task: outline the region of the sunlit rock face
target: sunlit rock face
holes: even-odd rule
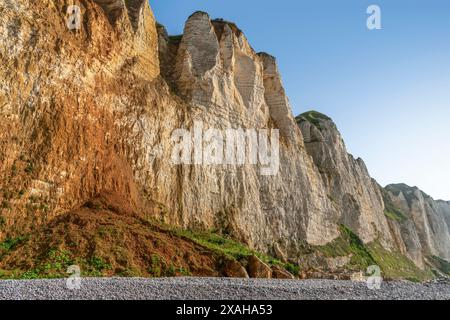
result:
[[[218,231],[232,236],[256,249],[296,262],[304,245],[325,245],[339,236],[339,224],[346,224],[366,243],[378,240],[387,248],[402,250],[418,263],[424,247],[431,253],[448,258],[448,244],[439,221],[426,223],[433,211],[424,203],[415,205],[412,223],[396,229],[383,213],[385,208],[381,189],[371,178],[363,162],[348,155],[341,137],[333,123],[327,119],[319,129],[308,121],[295,122],[274,56],[253,51],[242,31],[233,23],[211,19],[206,13],[198,12],[188,18],[183,36],[169,37],[163,26],[157,25],[147,1],[87,0],[80,3],[82,23],[79,30],[71,30],[67,24],[69,1],[45,0],[41,1],[3,0],[0,4],[0,61],[0,213],[3,223],[0,229],[0,240],[25,233],[82,204],[104,191],[114,191],[128,199],[135,212],[145,218],[155,217],[177,226]],[[173,162],[174,132],[180,128],[192,132],[195,128],[216,129],[225,136],[228,129],[273,133],[279,129],[278,162],[272,169],[261,162],[238,164],[205,164],[203,154],[198,163],[178,164]],[[448,221],[448,205],[441,201],[434,209]],[[202,141],[201,147],[207,146],[209,141]],[[160,210],[150,210],[156,203]]]

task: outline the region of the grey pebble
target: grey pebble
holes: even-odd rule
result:
[[[267,300],[369,300],[373,299],[392,300],[450,300],[450,283],[446,281],[435,281],[424,284],[405,282],[383,282],[380,290],[370,290],[364,282],[358,282],[331,280],[298,280],[205,278],[186,278],[177,278],[145,279],[141,278],[82,278],[80,289],[70,290],[66,284],[67,279],[15,280],[8,280],[0,281],[0,299],[25,300],[43,299],[48,300],[80,300],[91,299],[100,300],[104,299],[121,300],[206,300],[212,299],[225,300],[252,300],[256,299]]]

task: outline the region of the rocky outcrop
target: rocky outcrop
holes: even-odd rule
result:
[[[310,111],[297,117],[298,124],[302,131],[304,137],[306,149],[313,159],[321,174],[322,179],[326,187],[328,196],[339,213],[340,222],[352,229],[366,244],[380,238],[386,247],[392,247],[392,239],[387,221],[384,212],[384,204],[382,194],[379,186],[371,177],[362,159],[356,159],[347,152],[344,142],[334,122],[326,116],[314,111]]]
[[[379,239],[386,248],[398,251],[406,255],[422,269],[426,267],[426,257],[435,255],[448,260],[450,239],[446,219],[448,211],[447,203],[443,201],[435,201],[417,188],[411,188],[405,185],[391,185],[383,189],[371,178],[362,159],[354,159],[352,155],[348,154],[342,138],[333,121],[326,116],[314,111],[309,111],[297,117],[297,121],[303,133],[306,148],[312,157],[320,172],[329,195],[340,212],[341,222],[350,228],[367,244]]]
[[[137,16],[117,2],[86,1],[80,4],[83,22],[80,30],[70,30],[66,24],[66,4],[52,1],[39,2],[31,8],[27,1],[8,1],[1,3],[2,17],[0,28],[2,37],[0,79],[0,123],[1,129],[0,152],[2,239],[24,233],[83,203],[103,191],[110,190],[120,193],[140,212],[145,212],[146,201],[158,202],[166,208],[158,217],[171,224],[190,228],[217,229],[263,252],[272,252],[275,244],[289,257],[296,257],[300,244],[322,245],[337,237],[336,215],[313,163],[305,151],[300,130],[288,119],[293,119],[273,59],[254,52],[243,34],[232,24],[221,21],[211,21],[205,13],[196,13],[187,21],[185,33],[178,44],[169,44],[174,59],[172,67],[162,66],[163,73],[183,99],[170,93],[165,81],[161,79],[158,46],[164,49],[164,37],[156,37],[157,28],[149,6],[145,3]],[[278,170],[260,164],[247,164],[235,166],[175,165],[171,162],[174,129],[190,128],[200,120],[205,128],[227,129],[231,128],[272,130],[282,126]],[[269,169],[274,169],[274,175],[263,174]],[[46,24],[33,23],[45,18]],[[280,91],[279,101],[272,97]],[[136,29],[132,19],[138,20]]]
[[[162,109],[166,118],[176,119],[175,109],[167,107],[171,98],[159,78],[159,67],[155,21],[148,4],[143,7],[139,27],[134,30],[124,8],[114,24],[109,21],[110,12],[93,1],[85,1],[80,4],[83,22],[79,31],[67,28],[67,11],[69,3],[62,1],[45,1],[37,2],[5,0],[0,5],[2,16],[0,23],[0,61],[0,179],[3,225],[0,235],[2,239],[26,232],[83,203],[103,190],[112,190],[121,194],[137,207],[141,202],[139,171],[152,152],[152,145],[165,134],[158,124],[171,122],[160,118]],[[159,128],[154,134],[144,128]]]

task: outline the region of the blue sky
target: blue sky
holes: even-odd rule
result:
[[[403,182],[420,188],[435,198],[450,200],[450,1],[446,0],[271,0],[150,0],[151,5],[159,22],[166,26],[170,34],[181,34],[187,16],[197,10],[207,11],[213,18],[222,18],[235,22],[244,32],[256,51],[264,51],[276,56],[295,115],[314,108],[332,117],[337,124],[345,139],[349,152],[364,159],[372,175],[381,184]],[[371,3],[381,7],[382,30],[368,30],[366,26],[366,9]]]

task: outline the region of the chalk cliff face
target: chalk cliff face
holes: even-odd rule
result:
[[[211,20],[207,13],[197,12],[188,18],[182,37],[169,37],[163,26],[157,25],[146,0],[88,0],[80,2],[82,21],[79,31],[67,27],[69,1],[46,0],[42,1],[4,0],[0,4],[0,180],[0,240],[26,233],[81,205],[105,191],[121,194],[139,215],[156,217],[176,226],[216,231],[230,235],[253,248],[296,262],[305,245],[314,247],[328,244],[340,236],[340,224],[346,225],[366,243],[378,241],[388,250],[400,250],[422,267],[425,254],[449,258],[450,205],[445,202],[434,202],[417,191],[416,200],[409,202],[393,190],[383,190],[370,176],[362,160],[350,156],[336,127],[326,116],[309,113],[295,119],[283,87],[275,58],[265,53],[256,53],[236,25],[222,20]],[[214,163],[205,153],[212,140],[218,140],[219,149],[227,149],[219,141],[229,129],[250,130],[274,135],[279,130],[279,152],[271,152],[271,162],[238,163]],[[181,165],[173,162],[174,132],[184,128],[201,147]],[[408,216],[401,224],[386,217],[386,200]],[[194,129],[215,133],[206,141],[195,140]],[[267,148],[275,147],[272,139]]]
[[[380,238],[387,247],[391,247],[392,239],[384,211],[384,204],[382,195],[379,185],[371,178],[362,158],[355,159],[347,151],[343,140],[336,126],[331,119],[316,112],[308,112],[296,118],[302,131],[307,151],[312,157],[320,172],[328,193],[339,213],[341,223],[353,229],[366,244]]]
[[[300,130],[296,126],[280,81],[274,58],[253,51],[242,32],[221,21],[212,22],[205,13],[194,14],[186,24],[186,32],[174,57],[172,69],[172,75],[182,99],[170,93],[167,85],[159,76],[158,42],[154,18],[147,3],[131,9],[120,1],[90,1],[80,4],[83,20],[80,30],[70,30],[66,24],[68,3],[45,1],[32,5],[24,1],[7,1],[2,4],[1,102],[1,179],[4,225],[0,236],[4,238],[26,232],[83,203],[104,190],[114,190],[124,195],[139,211],[144,211],[147,201],[158,202],[165,208],[161,214],[167,222],[185,227],[216,228],[228,233],[256,248],[271,252],[275,245],[294,255],[299,243],[324,244],[338,236],[334,211],[315,168],[304,149]],[[227,129],[232,128],[271,129],[281,126],[280,161],[279,170],[273,175],[264,175],[262,165],[222,166],[185,165],[177,166],[171,163],[172,143],[171,134],[175,129],[192,127],[195,121],[201,121],[205,128]],[[45,25],[32,23],[46,19]]]
[[[436,203],[438,207],[438,209],[442,214],[445,220],[450,232],[450,202],[448,201],[437,200]]]

